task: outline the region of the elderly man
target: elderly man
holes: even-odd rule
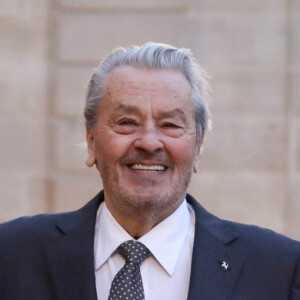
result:
[[[175,48],[168,45],[148,43],[143,46],[117,50],[102,63],[93,75],[88,88],[85,111],[88,152],[87,164],[90,168],[95,164],[103,180],[103,190],[82,209],[69,213],[22,218],[0,225],[0,300],[29,299],[77,299],[216,300],[223,299],[246,300],[275,300],[300,299],[300,276],[299,271],[300,243],[265,229],[221,220],[204,210],[186,191],[193,171],[197,173],[197,159],[208,125],[208,113],[204,99],[206,82],[202,72],[188,50]]]

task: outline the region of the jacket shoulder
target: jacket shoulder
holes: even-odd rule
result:
[[[7,243],[20,240],[25,241],[35,240],[36,241],[43,239],[48,239],[56,235],[59,230],[64,233],[64,229],[67,231],[75,227],[84,221],[92,215],[94,215],[101,201],[103,201],[103,194],[101,191],[83,207],[75,211],[51,214],[38,214],[40,215],[22,217],[0,224],[0,243]]]
[[[256,251],[260,253],[265,253],[274,255],[282,258],[282,253],[285,256],[289,255],[293,255],[300,256],[300,242],[285,235],[276,232],[270,229],[261,227],[254,225],[243,224],[229,221],[222,220],[229,225],[238,235],[240,244],[244,245],[248,245],[248,251]]]
[[[57,221],[64,217],[68,213],[62,213],[58,214],[43,214],[32,216],[21,217],[4,223],[0,224],[0,244],[4,245],[19,243],[23,241],[38,240],[41,238],[49,237],[59,229],[55,225]]]

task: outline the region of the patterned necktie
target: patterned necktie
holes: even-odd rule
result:
[[[141,243],[134,240],[130,240],[123,243],[117,248],[117,252],[121,254],[125,260],[125,264],[121,270],[117,273],[112,283],[108,300],[145,300],[143,285],[140,270],[140,266],[143,260],[150,255],[150,251]]]

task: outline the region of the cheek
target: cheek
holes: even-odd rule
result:
[[[104,138],[104,136],[100,139],[98,141],[96,145],[98,159],[109,161],[110,163],[117,162],[125,155],[132,144],[133,142],[128,136],[124,136],[115,134],[107,134]]]
[[[188,140],[184,140],[182,141],[175,141],[168,143],[168,147],[166,147],[167,151],[171,157],[174,163],[178,168],[189,167],[194,163],[195,151],[195,145],[189,141]]]

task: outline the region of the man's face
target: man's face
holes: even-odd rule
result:
[[[155,70],[139,69],[127,66],[123,66],[112,71],[107,81],[106,92],[102,100],[97,117],[98,121],[93,129],[87,128],[87,138],[89,153],[87,165],[91,166],[96,162],[102,178],[107,206],[116,211],[144,208],[168,211],[172,212],[183,201],[190,179],[197,154],[196,147],[196,127],[194,117],[194,107],[191,100],[191,88],[184,75],[177,71],[171,70]]]

